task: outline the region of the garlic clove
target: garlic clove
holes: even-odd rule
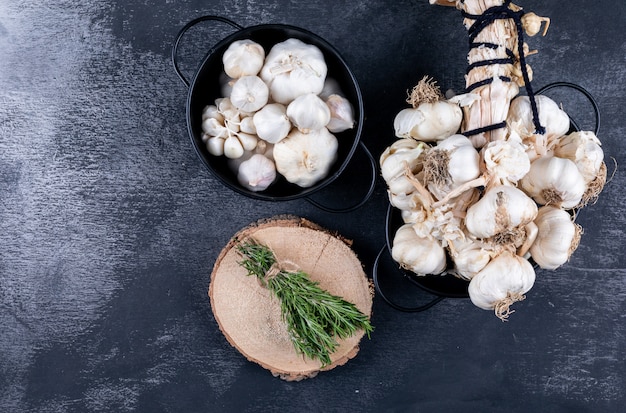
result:
[[[330,120],[331,116],[331,111],[327,104],[314,93],[306,93],[294,99],[287,107],[286,112],[287,116],[294,126],[296,126],[301,132],[306,133],[324,128]]]
[[[220,156],[224,155],[224,139],[220,137],[209,137],[211,138],[207,139],[206,144],[207,149],[210,154],[216,156]]]
[[[285,106],[278,103],[269,103],[253,115],[253,120],[256,132],[259,137],[260,138],[270,143],[274,144],[285,138],[291,130],[292,125],[287,116]]]
[[[224,140],[223,147],[223,154],[228,158],[235,159],[241,157],[244,153],[244,149],[239,139],[235,136],[230,136]]]
[[[562,207],[566,209],[572,208],[578,205],[581,201],[586,189],[586,184],[575,163],[568,159],[551,156],[544,156],[532,162],[529,173],[520,180],[521,188],[537,202],[542,205],[548,204]]]
[[[305,134],[294,128],[287,137],[274,145],[273,154],[277,170],[281,174],[290,182],[302,187],[310,187],[327,175],[337,156],[338,142],[335,136],[325,128]]]
[[[247,116],[243,118],[242,118],[240,122],[239,128],[241,132],[249,134],[256,134],[256,130],[252,116]]]
[[[577,247],[581,236],[581,227],[574,223],[570,214],[566,211],[560,208],[553,206],[544,206],[539,209],[537,217],[534,221],[538,229],[537,237],[531,246],[529,251],[533,259],[541,268],[553,270],[566,263]]]
[[[243,76],[234,83],[230,96],[230,100],[235,107],[240,110],[246,112],[255,112],[267,104],[269,97],[269,89],[263,80],[257,76]]]
[[[330,119],[326,127],[333,133],[338,133],[353,128],[355,124],[353,107],[347,99],[340,95],[336,94],[331,94],[325,101],[330,110]]]
[[[245,151],[251,151],[255,149],[257,145],[258,139],[256,135],[241,132],[236,135],[238,140],[240,141],[241,145]]]
[[[396,232],[392,244],[392,258],[404,268],[413,272],[418,275],[439,274],[445,270],[446,266],[446,257],[444,248],[435,240],[431,238],[419,237],[413,228],[413,224],[403,224]]]
[[[262,191],[268,188],[276,179],[276,170],[274,162],[263,155],[259,154],[254,154],[249,159],[244,161],[239,165],[237,177],[239,183],[246,188],[252,191]]]
[[[217,120],[218,122],[223,123],[224,119],[222,115],[220,114],[218,109],[216,105],[208,105],[203,108],[202,115],[202,120],[203,122],[209,118],[213,118]]]
[[[235,41],[230,44],[224,53],[222,59],[225,73],[232,78],[239,78],[245,76],[250,76],[257,75],[260,71],[264,63],[265,55],[265,51],[261,45],[249,39]]]
[[[228,129],[218,120],[214,118],[208,118],[202,122],[202,128],[203,132],[209,135],[224,138],[228,135]]]

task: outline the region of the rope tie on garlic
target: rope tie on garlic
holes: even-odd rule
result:
[[[522,10],[512,10],[511,5],[511,0],[505,0],[502,5],[489,8],[480,15],[468,13],[462,10],[462,16],[475,21],[468,30],[470,49],[485,47],[496,49],[502,46],[497,44],[475,41],[478,35],[486,28],[497,20],[502,19],[510,19],[515,23],[518,39],[517,44],[520,67],[527,93],[530,101],[535,129],[535,133],[544,135],[546,129],[540,123],[537,106],[526,63],[526,53],[524,49],[524,31],[521,17],[526,13]],[[516,55],[512,50],[506,48],[506,58],[490,59],[474,62],[468,66],[467,73],[477,67],[499,64],[514,64]],[[496,123],[461,133],[467,137],[506,127],[506,121]],[[492,77],[470,84],[466,89],[466,94],[479,87],[487,85],[494,81]],[[504,82],[512,82],[511,78],[507,76],[498,76]]]

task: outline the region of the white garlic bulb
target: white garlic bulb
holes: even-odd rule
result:
[[[581,231],[579,226],[573,222],[571,215],[566,211],[560,208],[552,206],[544,206],[539,209],[537,217],[534,222],[537,226],[538,230],[537,236],[530,248],[530,254],[534,261],[542,268],[553,270],[566,263],[578,245],[580,239]]]
[[[546,143],[548,143],[553,139],[558,138],[564,135],[569,131],[570,125],[570,120],[568,115],[561,109],[557,103],[550,98],[544,95],[535,95],[535,100],[539,117],[540,124],[545,128],[545,134]],[[507,120],[509,127],[519,134],[523,139],[535,134],[535,126],[533,122],[533,116],[532,109],[529,97],[520,95],[513,99],[510,104]]]
[[[506,140],[499,140],[490,142],[484,146],[481,152],[483,161],[490,177],[501,184],[514,184],[527,174],[530,169],[531,162],[521,141],[517,135],[512,135]]]
[[[327,66],[323,54],[319,48],[313,45],[307,44],[298,39],[291,38],[273,46],[267,55],[260,76],[269,86],[272,99],[277,103],[287,104],[302,94],[309,93],[319,94],[323,89],[327,73]]]
[[[525,299],[524,295],[533,287],[536,276],[533,268],[529,261],[510,252],[504,251],[493,259],[479,272],[471,280],[468,287],[469,297],[473,304],[482,309],[489,310],[495,310],[496,315],[504,321],[512,311],[510,307],[513,303]]]
[[[574,162],[578,168],[586,183],[589,183],[597,177],[604,159],[604,155],[600,141],[594,133],[589,131],[581,131],[579,132],[574,132],[559,139],[555,145],[553,150],[555,156],[568,159]]]
[[[265,57],[265,51],[261,45],[249,39],[245,39],[232,42],[224,53],[222,59],[225,73],[232,78],[239,78],[245,76],[250,76],[257,75],[263,66]]]
[[[269,89],[263,80],[257,76],[243,76],[236,81],[233,85],[230,97],[231,103],[238,109],[244,112],[252,113],[262,108],[268,102],[269,96]]]
[[[305,134],[294,128],[287,137],[274,145],[273,154],[277,170],[290,182],[302,187],[310,187],[327,175],[337,156],[338,142],[334,135],[324,128]]]
[[[538,208],[536,204],[531,198],[518,188],[506,185],[500,185],[489,188],[478,201],[469,207],[465,219],[465,224],[470,234],[480,239],[490,238],[509,231],[534,220],[537,214]]]
[[[326,127],[333,133],[338,133],[353,128],[355,123],[354,116],[354,111],[352,105],[346,98],[338,94],[331,94],[325,101],[330,110],[330,119]]]
[[[324,128],[329,122],[331,117],[331,113],[329,108],[323,100],[313,93],[307,93],[297,97],[287,106],[286,113],[293,125],[298,128],[301,132],[306,133]]]
[[[573,208],[579,204],[586,189],[586,184],[575,163],[568,159],[551,156],[544,156],[532,162],[530,170],[528,174],[520,180],[521,188],[528,194],[538,203],[542,205],[548,204],[562,207],[566,209]]]
[[[257,135],[262,139],[270,143],[276,143],[285,138],[292,128],[292,125],[287,116],[285,106],[278,103],[269,103],[253,115],[253,120]]]
[[[422,169],[423,154],[427,146],[423,143],[410,138],[406,138],[397,140],[384,150],[380,157],[379,162],[382,176],[388,186],[389,192],[393,194],[403,194],[410,193],[415,189],[407,178],[405,171],[407,167],[412,173],[416,174]]]
[[[397,230],[392,243],[392,258],[404,268],[409,270],[418,275],[435,274],[440,274],[446,269],[446,257],[444,248],[435,240],[430,238],[419,237],[414,230],[412,224],[404,224]]]
[[[394,119],[394,128],[396,136],[400,138],[411,137],[426,142],[438,141],[446,138],[454,134],[459,130],[462,119],[462,111],[458,104],[450,102],[446,100],[440,100],[433,103],[421,103],[415,108],[409,108],[401,110]]]
[[[276,170],[274,162],[261,154],[254,154],[248,159],[244,161],[239,165],[237,177],[239,183],[246,188],[252,191],[262,191],[266,189],[273,183],[276,178]]]
[[[457,238],[451,241],[449,250],[451,259],[454,264],[454,270],[456,275],[461,278],[466,280],[470,280],[488,264],[491,259],[491,251],[485,248],[484,245],[469,235]]]
[[[436,146],[428,150],[424,158],[424,178],[429,190],[438,199],[444,198],[449,192],[465,183],[477,178],[481,173],[479,165],[480,157],[477,151],[470,140],[463,135],[455,134],[444,139],[438,142]]]

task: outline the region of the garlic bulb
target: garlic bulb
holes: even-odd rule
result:
[[[416,174],[421,170],[423,157],[422,155],[427,147],[426,144],[422,143],[410,138],[406,138],[397,140],[383,151],[379,162],[382,176],[387,184],[389,192],[393,194],[404,194],[413,192],[415,188],[408,179],[405,172],[407,167],[412,173]]]
[[[421,103],[415,108],[409,108],[401,110],[394,119],[394,125],[395,135],[400,138],[411,137],[426,142],[438,141],[456,133],[460,127],[462,119],[462,111],[458,104],[450,102],[446,100],[440,100],[432,103]]]
[[[294,128],[287,137],[274,145],[273,153],[277,170],[290,182],[302,187],[310,187],[325,176],[336,159],[338,144],[337,138],[324,128],[305,134]]]
[[[262,191],[268,188],[273,183],[276,178],[276,170],[274,162],[261,154],[255,154],[240,164],[238,169],[237,178],[239,183],[246,188],[252,191]]]
[[[341,132],[353,128],[355,123],[354,116],[354,111],[350,102],[342,96],[338,94],[331,94],[325,101],[330,110],[330,120],[326,126],[330,132],[335,133]]]
[[[559,139],[553,149],[555,156],[568,159],[574,162],[587,184],[594,180],[597,177],[603,162],[604,156],[600,141],[594,133],[589,131],[581,131],[572,133]]]
[[[269,85],[270,93],[273,100],[278,103],[287,104],[302,94],[309,93],[319,94],[323,89],[327,73],[327,66],[323,54],[320,49],[313,45],[307,44],[298,39],[291,38],[273,46],[267,55],[259,76]]]
[[[476,178],[480,175],[480,171],[479,162],[480,158],[478,153],[469,139],[462,135],[456,134],[438,142],[436,146],[428,150],[424,158],[424,180],[428,188],[437,199],[441,199],[452,190]]]
[[[269,89],[263,80],[257,76],[243,76],[236,81],[233,85],[230,97],[231,103],[238,109],[244,112],[252,113],[260,109],[268,102],[269,94]]]
[[[245,76],[253,76],[258,74],[264,64],[265,52],[261,45],[249,39],[244,39],[232,42],[224,53],[222,59],[225,73],[232,78],[239,78]]]
[[[533,259],[541,268],[553,270],[566,263],[577,247],[581,236],[581,227],[574,223],[570,214],[566,211],[560,208],[552,206],[544,206],[539,209],[537,217],[534,221],[538,228],[537,237],[530,248],[530,254]]]
[[[480,239],[490,238],[499,235],[512,235],[513,230],[534,220],[538,210],[536,203],[527,195],[516,187],[505,185],[500,185],[489,188],[478,201],[469,207],[465,219],[466,227],[470,234]],[[518,243],[516,239],[510,240],[504,239],[500,241]]]
[[[529,261],[510,252],[504,251],[493,259],[479,272],[471,280],[468,287],[469,296],[473,304],[482,309],[489,310],[494,310],[497,316],[504,321],[513,310],[509,309],[512,303],[525,299],[524,294],[533,287],[536,275],[532,265]]]
[[[206,146],[209,153],[215,156],[225,156],[229,158],[234,159],[241,157],[245,151],[253,150],[257,145],[258,140],[257,136],[252,133],[246,132],[249,121],[241,121],[239,112],[228,98],[216,99],[215,105],[210,105],[204,108],[202,127],[203,132],[202,139]],[[240,129],[242,125],[244,130]]]
[[[458,277],[466,280],[470,280],[488,264],[491,259],[491,252],[481,243],[469,235],[464,237],[460,237],[454,240],[450,244],[450,257],[454,264],[454,272]]]
[[[397,230],[392,243],[392,258],[404,268],[409,270],[418,275],[435,274],[440,274],[446,269],[446,258],[445,251],[437,241],[431,238],[427,238],[419,237],[414,230],[412,224],[404,224]]]
[[[517,135],[513,134],[506,140],[499,140],[490,142],[484,146],[481,152],[483,161],[490,177],[494,181],[500,184],[515,184],[530,171],[530,160],[521,141]]]
[[[330,109],[323,100],[313,93],[307,93],[297,97],[287,106],[286,113],[293,125],[298,128],[301,132],[306,133],[324,128],[330,120],[331,114]]]
[[[270,143],[276,143],[285,138],[292,128],[292,125],[286,114],[286,109],[284,105],[277,103],[269,103],[253,115],[253,120],[257,135],[262,139]]]
[[[520,180],[521,188],[538,203],[542,205],[548,204],[562,207],[567,209],[575,207],[579,204],[586,189],[584,178],[580,173],[575,163],[568,159],[551,156],[544,156],[532,162],[529,173]]]
[[[549,144],[552,139],[558,138],[564,135],[569,131],[570,125],[570,120],[568,115],[559,106],[555,101],[544,95],[535,95],[535,100],[537,107],[540,123],[545,129],[545,134],[546,144]],[[524,139],[535,134],[535,126],[533,122],[533,115],[529,97],[520,95],[512,100],[510,106],[507,118],[507,123],[511,129],[517,133]]]

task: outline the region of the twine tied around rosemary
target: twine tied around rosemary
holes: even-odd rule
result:
[[[337,340],[352,336],[360,328],[369,336],[373,329],[368,316],[364,314],[353,304],[324,290],[294,263],[288,260],[278,261],[273,251],[268,247],[252,239],[238,242],[236,249],[242,258],[239,264],[247,270],[249,276],[254,275],[262,286],[272,292],[280,303],[281,315],[295,349],[300,354],[313,360],[320,360],[322,368],[331,364],[331,354],[336,350],[339,344]]]

